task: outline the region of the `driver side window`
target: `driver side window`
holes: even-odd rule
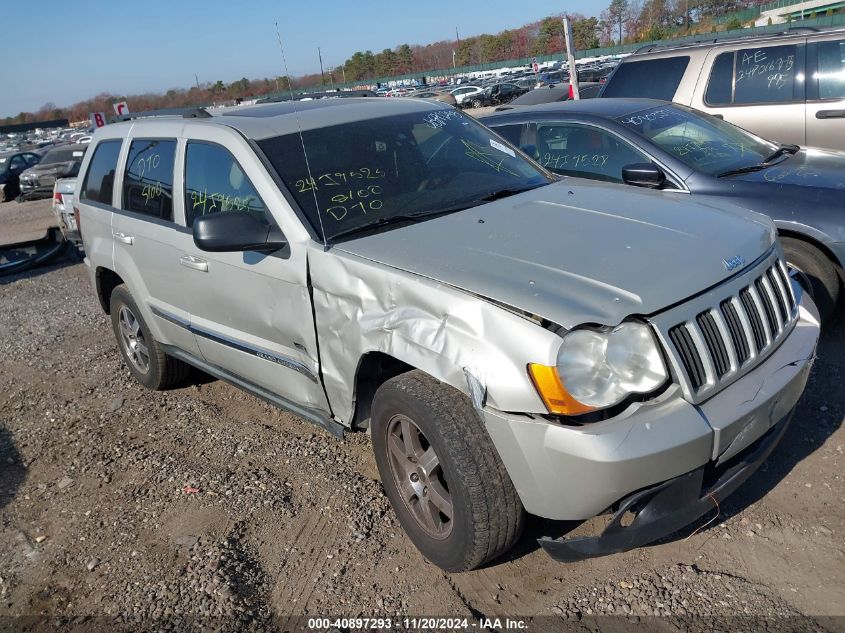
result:
[[[186,226],[191,227],[195,218],[212,213],[239,211],[249,212],[262,221],[269,224],[269,214],[265,205],[237,161],[231,153],[220,145],[197,141],[189,141],[186,148],[185,165],[185,202]]]
[[[559,174],[589,178],[609,182],[622,183],[622,169],[628,164],[650,162],[649,158],[615,135],[600,129],[585,125],[558,123],[542,123],[538,124],[527,124],[521,132],[520,146],[536,146],[536,154],[538,162],[549,170]]]

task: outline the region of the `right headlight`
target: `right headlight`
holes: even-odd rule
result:
[[[658,345],[648,325],[630,320],[612,328],[595,329],[584,328],[571,331],[565,335],[558,353],[555,367],[533,364],[529,365],[529,372],[542,399],[551,413],[566,415],[576,415],[610,407],[623,401],[632,394],[649,393],[661,386],[669,376]]]

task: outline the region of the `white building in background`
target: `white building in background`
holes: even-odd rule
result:
[[[845,3],[841,0],[836,1],[828,0],[806,0],[806,1],[762,12],[758,19],[755,22],[755,26],[766,26],[771,18],[772,24],[778,24],[787,23],[789,16],[794,21],[799,21],[806,18],[809,18],[811,14],[824,15],[829,9],[841,11],[845,8]]]

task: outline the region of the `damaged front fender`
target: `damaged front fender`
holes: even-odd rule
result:
[[[500,410],[542,414],[547,412],[527,374],[528,363],[554,364],[560,338],[533,321],[450,286],[336,250],[326,252],[316,245],[309,254],[315,317],[324,383],[333,412],[342,423],[350,425],[354,414],[356,372],[362,357],[369,352],[381,352],[427,373],[467,394],[478,409],[486,403]]]

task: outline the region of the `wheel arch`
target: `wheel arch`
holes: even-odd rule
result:
[[[95,274],[97,295],[101,307],[106,314],[110,314],[110,298],[113,291],[116,287],[124,283],[123,279],[115,272],[110,269],[103,267],[98,267]]]
[[[369,429],[372,402],[376,392],[381,385],[389,379],[417,368],[384,352],[378,351],[371,351],[364,354],[359,360],[355,376],[353,397],[354,401],[354,411],[351,423],[352,429]]]
[[[788,237],[805,243],[821,252],[830,262],[834,267],[841,282],[845,284],[845,262],[840,262],[834,252],[820,239],[814,235],[777,226],[779,237]]]

